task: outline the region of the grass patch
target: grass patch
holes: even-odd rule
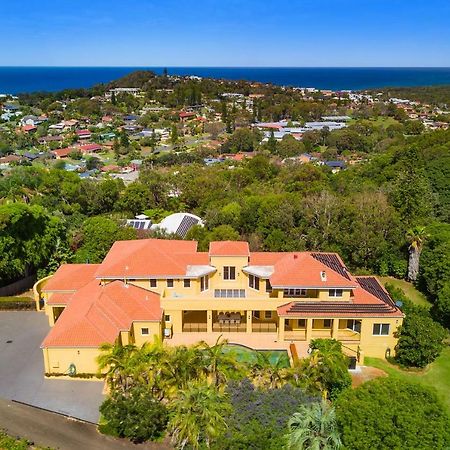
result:
[[[34,446],[34,444],[25,439],[15,438],[8,435],[4,432],[0,430],[0,449],[5,450],[51,450],[50,447],[46,447],[46,448]]]
[[[427,299],[425,295],[415,288],[413,284],[404,280],[397,279],[392,277],[379,277],[379,278],[385,286],[388,283],[392,285],[397,288],[401,289],[410,300],[415,304],[420,306],[431,307],[431,303]]]
[[[450,415],[450,347],[445,347],[438,358],[431,364],[422,370],[405,370],[396,365],[392,364],[387,361],[381,359],[368,357],[365,358],[365,365],[375,367],[383,370],[391,377],[404,380],[417,382],[423,385],[430,386],[435,388],[440,399],[444,404]]]

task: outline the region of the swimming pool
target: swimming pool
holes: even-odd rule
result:
[[[280,361],[280,366],[286,368],[290,367],[290,361],[288,353],[286,350],[254,350],[248,347],[243,346],[238,344],[229,344],[225,347],[225,351],[235,356],[238,361],[244,363],[252,364],[256,363],[257,359],[257,353],[262,353],[268,355],[269,360],[272,364],[276,364],[279,359]]]

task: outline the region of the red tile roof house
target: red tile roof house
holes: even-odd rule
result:
[[[90,139],[91,137],[91,132],[88,130],[78,130],[77,129],[76,134],[79,139]]]
[[[52,153],[55,155],[56,159],[61,159],[69,157],[70,153],[76,151],[76,149],[72,148],[65,148],[61,149],[56,149],[51,152]]]
[[[81,152],[85,154],[98,152],[102,151],[102,146],[101,146],[98,144],[84,144],[86,145],[81,145],[77,147]]]
[[[37,129],[37,127],[33,125],[26,125],[22,127],[22,131],[24,131],[26,133],[32,133],[36,131]]]
[[[192,112],[187,112],[183,111],[179,113],[179,117],[180,121],[184,122],[188,120],[196,118],[196,113]]]
[[[404,318],[402,313],[375,277],[352,275],[336,253],[299,252],[275,253],[251,252],[247,242],[224,241],[211,243],[208,252],[198,252],[196,241],[144,239],[131,241],[117,241],[100,265],[82,264],[62,265],[53,276],[39,281],[35,286],[37,306],[45,311],[52,327],[42,344],[46,374],[96,373],[100,345],[104,342],[141,345],[157,337],[169,345],[188,345],[203,340],[212,344],[221,336],[234,342],[257,349],[289,350],[292,343],[301,357],[305,356],[312,338],[333,338],[342,342],[345,352],[362,363],[365,356],[384,357],[392,352],[397,342],[395,333]]]

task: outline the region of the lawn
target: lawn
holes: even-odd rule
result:
[[[422,306],[430,307],[431,305],[427,299],[424,294],[417,290],[412,283],[402,280],[391,277],[379,277],[380,281],[385,285],[388,283],[394,285],[396,288],[400,288],[411,301],[416,304]]]
[[[423,370],[403,370],[396,366],[382,359],[366,357],[365,362],[366,365],[378,368],[388,373],[389,377],[398,378],[411,381],[415,381],[427,386],[435,387],[439,397],[446,407],[450,415],[450,347],[446,347],[435,361]]]

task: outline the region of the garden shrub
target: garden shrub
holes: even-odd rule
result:
[[[212,448],[219,450],[277,450],[284,447],[284,436],[289,418],[296,412],[301,405],[311,403],[318,400],[317,398],[307,395],[304,390],[287,384],[280,388],[268,390],[256,389],[249,379],[245,379],[240,382],[233,381],[228,384],[227,391],[232,407],[232,412],[225,417],[228,427],[226,432]]]
[[[140,443],[149,440],[154,440],[162,436],[166,428],[168,420],[168,412],[166,407],[160,402],[152,397],[146,390],[136,386],[126,393],[115,393],[110,397],[104,401],[100,408],[100,411],[106,421],[106,427],[120,437],[128,438],[135,443]]]
[[[450,443],[450,421],[443,404],[439,400],[434,390],[416,383],[389,378],[382,378],[365,383],[355,390],[348,390],[341,395],[335,403],[336,413],[342,441],[345,448],[355,450],[376,449],[380,450],[403,449],[429,449],[442,450],[447,448]]]

